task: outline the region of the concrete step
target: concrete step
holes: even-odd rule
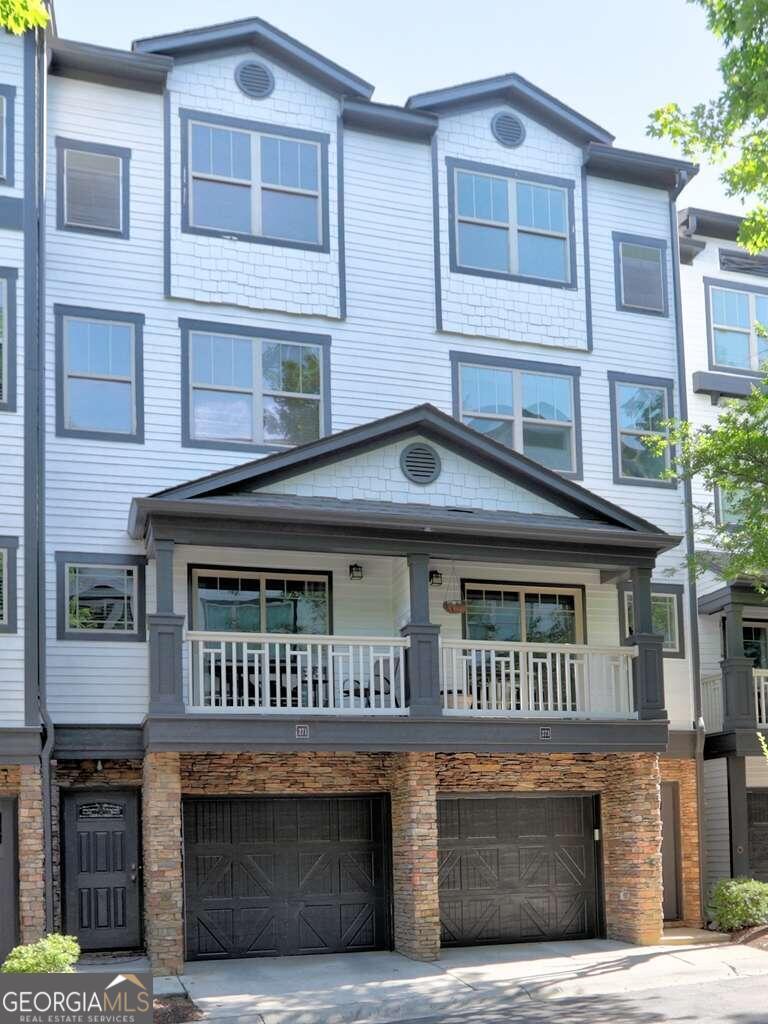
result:
[[[725,944],[730,943],[730,934],[718,932],[705,929],[681,927],[665,927],[660,945],[665,946],[679,946]]]

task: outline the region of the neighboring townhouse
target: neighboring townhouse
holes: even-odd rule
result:
[[[402,108],[372,102],[373,86],[257,18],[135,42],[132,53],[49,39],[44,238],[44,391],[34,411],[44,429],[44,599],[39,686],[50,787],[43,781],[38,819],[50,823],[46,866],[30,861],[22,892],[45,893],[49,924],[77,935],[85,950],[147,948],[156,971],[177,972],[184,960],[394,948],[416,959],[436,959],[440,946],[601,935],[645,944],[659,940],[663,920],[700,923],[696,635],[685,558],[690,542],[683,491],[642,443],[670,416],[686,416],[675,199],[695,166],[618,149],[607,131],[515,74],[412,96]]]
[[[748,876],[768,881],[768,765],[760,750],[756,731],[768,729],[768,603],[747,579],[728,583],[708,572],[698,583],[698,629],[700,638],[702,703],[707,736],[704,749],[703,786],[707,890],[721,877]],[[722,403],[745,397],[760,378],[759,368],[768,359],[768,346],[754,325],[768,323],[768,257],[746,253],[736,243],[741,217],[691,207],[680,212],[680,242],[683,313],[685,332],[689,418],[695,426],[715,425]],[[712,510],[718,521],[727,523],[734,514],[724,493],[712,494],[696,483],[693,492],[694,506]],[[698,545],[707,544],[703,535]]]

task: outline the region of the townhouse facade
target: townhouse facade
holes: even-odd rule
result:
[[[763,596],[747,579],[726,583],[712,573],[705,573],[698,583],[698,630],[700,639],[702,707],[706,730],[703,771],[704,835],[706,889],[723,876],[748,876],[768,881],[768,765],[760,749],[756,732],[768,730],[768,610]],[[765,343],[755,325],[768,320],[768,271],[765,256],[748,254],[736,244],[741,217],[690,207],[680,212],[681,279],[686,352],[689,418],[697,426],[715,425],[722,403],[746,397],[761,376],[759,371],[766,358]],[[735,514],[724,492],[708,493],[700,483],[694,486],[693,501],[702,521],[696,546],[712,547],[705,525],[712,518],[727,525]]]
[[[178,972],[184,960],[393,948],[429,960],[445,945],[601,936],[652,944],[666,922],[701,922],[699,608],[685,562],[693,537],[689,500],[642,441],[692,404],[683,338],[676,199],[696,167],[617,148],[609,132],[515,74],[412,96],[402,108],[374,102],[372,85],[257,18],[135,42],[129,53],[49,37],[2,38],[6,167],[12,152],[17,176],[0,184],[5,383],[15,378],[16,402],[0,408],[10,499],[1,524],[0,740],[0,889],[18,909],[0,923],[1,948],[54,927],[77,935],[86,950],[147,948],[155,971]]]

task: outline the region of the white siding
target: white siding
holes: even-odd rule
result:
[[[729,808],[727,775],[727,760],[722,758],[703,761],[703,790],[704,894],[706,898],[718,880],[731,877]]]
[[[768,788],[768,760],[761,756],[745,758],[746,772],[746,788]]]

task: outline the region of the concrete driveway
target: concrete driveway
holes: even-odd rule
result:
[[[741,945],[714,945],[640,947],[602,940],[445,949],[438,964],[420,964],[393,953],[367,953],[328,956],[189,963],[180,979],[190,996],[210,1020],[230,1024],[369,1024],[439,1017],[466,1010],[474,1014],[489,1013],[536,1000],[568,1000],[712,983],[737,978],[768,976],[768,952]]]

